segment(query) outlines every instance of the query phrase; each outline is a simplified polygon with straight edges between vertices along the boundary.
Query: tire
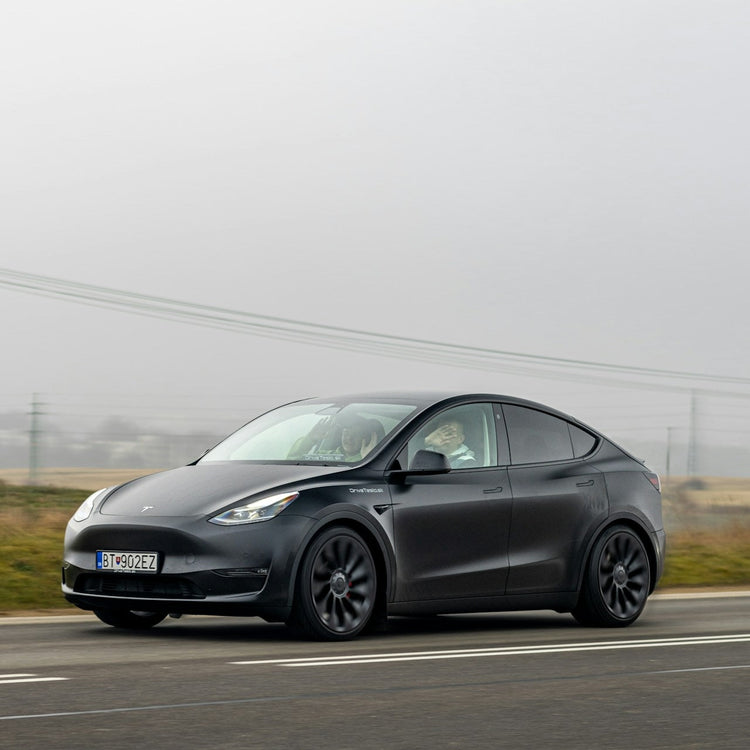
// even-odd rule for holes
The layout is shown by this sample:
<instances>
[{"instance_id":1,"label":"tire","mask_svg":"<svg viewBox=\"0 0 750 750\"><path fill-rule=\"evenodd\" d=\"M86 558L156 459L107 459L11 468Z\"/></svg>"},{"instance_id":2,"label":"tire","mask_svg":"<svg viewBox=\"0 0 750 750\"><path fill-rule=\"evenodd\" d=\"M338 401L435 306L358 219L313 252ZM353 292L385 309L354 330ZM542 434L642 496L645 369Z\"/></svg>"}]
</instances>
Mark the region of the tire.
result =
<instances>
[{"instance_id":1,"label":"tire","mask_svg":"<svg viewBox=\"0 0 750 750\"><path fill-rule=\"evenodd\" d=\"M143 630L151 628L159 623L167 617L166 613L148 612L144 611L113 609L107 609L103 610L94 610L94 614L104 623L119 628L134 630Z\"/></svg>"},{"instance_id":2,"label":"tire","mask_svg":"<svg viewBox=\"0 0 750 750\"><path fill-rule=\"evenodd\" d=\"M650 567L648 555L641 540L633 530L625 526L615 526L606 530L595 543L584 572L583 583L578 603L572 613L577 621L585 625L608 627L624 627L633 623L643 611L650 589Z\"/></svg>"},{"instance_id":3,"label":"tire","mask_svg":"<svg viewBox=\"0 0 750 750\"><path fill-rule=\"evenodd\" d=\"M335 641L353 639L368 626L375 609L377 589L377 575L375 563L371 552L367 545L355 531L344 527L331 527L316 538L304 553L298 576L291 618L288 624L313 639Z\"/></svg>"}]
</instances>

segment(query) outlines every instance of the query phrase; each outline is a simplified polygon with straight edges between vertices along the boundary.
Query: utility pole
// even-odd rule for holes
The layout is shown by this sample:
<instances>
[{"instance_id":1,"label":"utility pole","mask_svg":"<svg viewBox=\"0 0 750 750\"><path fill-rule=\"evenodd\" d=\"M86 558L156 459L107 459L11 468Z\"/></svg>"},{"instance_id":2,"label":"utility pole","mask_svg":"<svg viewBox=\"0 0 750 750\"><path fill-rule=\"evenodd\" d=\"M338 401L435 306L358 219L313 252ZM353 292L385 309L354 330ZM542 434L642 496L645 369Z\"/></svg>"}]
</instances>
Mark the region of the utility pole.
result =
<instances>
[{"instance_id":1,"label":"utility pole","mask_svg":"<svg viewBox=\"0 0 750 750\"><path fill-rule=\"evenodd\" d=\"M666 477L668 483L671 476L671 459L672 437L673 432L675 428L671 426L667 428L667 436L666 459Z\"/></svg>"},{"instance_id":2,"label":"utility pole","mask_svg":"<svg viewBox=\"0 0 750 750\"><path fill-rule=\"evenodd\" d=\"M694 389L691 393L689 424L688 452L687 461L687 474L691 477L695 475L696 455L696 395Z\"/></svg>"},{"instance_id":3,"label":"utility pole","mask_svg":"<svg viewBox=\"0 0 750 750\"><path fill-rule=\"evenodd\" d=\"M31 418L30 430L29 435L30 439L29 446L29 473L28 484L33 485L38 485L39 460L39 449L41 437L41 431L39 418L42 414L38 400L38 394L34 393L32 397L31 410L30 414Z\"/></svg>"}]
</instances>

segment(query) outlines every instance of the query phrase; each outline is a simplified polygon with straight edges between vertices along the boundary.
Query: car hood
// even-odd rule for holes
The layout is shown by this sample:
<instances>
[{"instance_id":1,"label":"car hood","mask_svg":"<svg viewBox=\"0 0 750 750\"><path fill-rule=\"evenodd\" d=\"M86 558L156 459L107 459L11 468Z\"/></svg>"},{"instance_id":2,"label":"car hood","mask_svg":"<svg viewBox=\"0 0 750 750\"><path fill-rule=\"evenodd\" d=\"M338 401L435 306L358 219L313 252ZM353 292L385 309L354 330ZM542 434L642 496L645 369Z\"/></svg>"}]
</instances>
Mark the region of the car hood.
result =
<instances>
[{"instance_id":1,"label":"car hood","mask_svg":"<svg viewBox=\"0 0 750 750\"><path fill-rule=\"evenodd\" d=\"M105 500L99 511L104 516L165 516L170 517L208 514L250 497L285 487L291 483L304 482L343 472L347 468L291 465L272 465L226 462L215 462L186 466L142 477L116 488Z\"/></svg>"}]
</instances>

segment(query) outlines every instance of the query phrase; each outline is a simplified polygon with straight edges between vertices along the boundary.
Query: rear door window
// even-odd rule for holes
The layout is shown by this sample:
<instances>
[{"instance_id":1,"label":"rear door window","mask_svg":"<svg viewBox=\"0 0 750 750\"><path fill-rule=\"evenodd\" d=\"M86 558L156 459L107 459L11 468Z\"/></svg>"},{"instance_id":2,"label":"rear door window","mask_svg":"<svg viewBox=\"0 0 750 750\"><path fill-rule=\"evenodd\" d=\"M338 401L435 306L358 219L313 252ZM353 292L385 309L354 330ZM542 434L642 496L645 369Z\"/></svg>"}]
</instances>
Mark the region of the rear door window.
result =
<instances>
[{"instance_id":1,"label":"rear door window","mask_svg":"<svg viewBox=\"0 0 750 750\"><path fill-rule=\"evenodd\" d=\"M573 445L567 421L538 410L520 406L504 404L503 409L507 427L512 464L523 464L574 459Z\"/></svg>"}]
</instances>

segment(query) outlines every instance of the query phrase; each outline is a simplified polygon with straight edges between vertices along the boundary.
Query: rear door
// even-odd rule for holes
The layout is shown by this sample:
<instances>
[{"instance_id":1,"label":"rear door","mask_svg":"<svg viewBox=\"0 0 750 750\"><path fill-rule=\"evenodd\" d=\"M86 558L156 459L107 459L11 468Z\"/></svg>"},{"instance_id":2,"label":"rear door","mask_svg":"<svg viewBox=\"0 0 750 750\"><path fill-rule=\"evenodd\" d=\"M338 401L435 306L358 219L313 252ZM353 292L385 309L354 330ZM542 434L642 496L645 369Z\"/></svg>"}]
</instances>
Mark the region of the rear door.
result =
<instances>
[{"instance_id":1,"label":"rear door","mask_svg":"<svg viewBox=\"0 0 750 750\"><path fill-rule=\"evenodd\" d=\"M502 408L508 433L511 461L508 472L513 497L509 545L509 569L506 593L512 594L572 591L577 588L579 570L590 533L608 514L607 494L603 475L586 461L585 456L595 449L597 438L573 424L554 415L526 407L504 404Z\"/></svg>"}]
</instances>

